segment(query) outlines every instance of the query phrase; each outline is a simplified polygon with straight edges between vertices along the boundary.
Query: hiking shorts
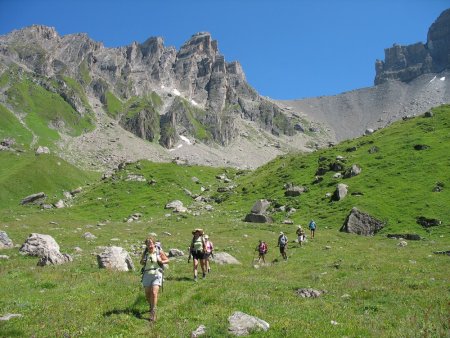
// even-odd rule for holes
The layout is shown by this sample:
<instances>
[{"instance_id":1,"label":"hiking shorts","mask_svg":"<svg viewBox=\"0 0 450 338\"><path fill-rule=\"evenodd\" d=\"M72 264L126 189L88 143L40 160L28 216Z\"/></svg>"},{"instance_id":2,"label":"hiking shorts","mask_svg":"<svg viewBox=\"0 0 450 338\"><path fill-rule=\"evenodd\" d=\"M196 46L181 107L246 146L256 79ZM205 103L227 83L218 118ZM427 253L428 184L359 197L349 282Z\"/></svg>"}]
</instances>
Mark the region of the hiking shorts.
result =
<instances>
[{"instance_id":1,"label":"hiking shorts","mask_svg":"<svg viewBox=\"0 0 450 338\"><path fill-rule=\"evenodd\" d=\"M163 281L163 277L162 273L158 271L154 274L146 272L145 272L143 276L142 283L143 287L157 286L161 286Z\"/></svg>"},{"instance_id":2,"label":"hiking shorts","mask_svg":"<svg viewBox=\"0 0 450 338\"><path fill-rule=\"evenodd\" d=\"M204 259L209 259L211 257L211 253L210 252L206 252L205 254L204 252Z\"/></svg>"},{"instance_id":3,"label":"hiking shorts","mask_svg":"<svg viewBox=\"0 0 450 338\"><path fill-rule=\"evenodd\" d=\"M192 257L195 259L201 259L201 260L205 259L205 253L202 251L193 251L192 253Z\"/></svg>"},{"instance_id":4,"label":"hiking shorts","mask_svg":"<svg viewBox=\"0 0 450 338\"><path fill-rule=\"evenodd\" d=\"M303 242L305 238L304 239L304 235L299 235L298 238L298 242Z\"/></svg>"}]
</instances>

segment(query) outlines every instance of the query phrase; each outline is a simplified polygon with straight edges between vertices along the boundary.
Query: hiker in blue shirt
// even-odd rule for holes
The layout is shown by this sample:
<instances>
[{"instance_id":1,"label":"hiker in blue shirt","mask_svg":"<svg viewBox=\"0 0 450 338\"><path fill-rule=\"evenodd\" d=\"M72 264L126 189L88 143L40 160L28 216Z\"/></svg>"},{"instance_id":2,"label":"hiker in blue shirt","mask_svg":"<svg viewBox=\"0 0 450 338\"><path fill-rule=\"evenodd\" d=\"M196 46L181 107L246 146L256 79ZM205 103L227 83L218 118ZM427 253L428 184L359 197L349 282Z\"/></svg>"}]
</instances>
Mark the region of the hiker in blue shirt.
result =
<instances>
[{"instance_id":1,"label":"hiker in blue shirt","mask_svg":"<svg viewBox=\"0 0 450 338\"><path fill-rule=\"evenodd\" d=\"M277 245L280 249L280 253L285 261L286 260L287 260L286 248L287 246L288 240L287 238L283 232L280 232L280 234L278 238L278 243Z\"/></svg>"},{"instance_id":2,"label":"hiker in blue shirt","mask_svg":"<svg viewBox=\"0 0 450 338\"><path fill-rule=\"evenodd\" d=\"M314 238L314 236L316 228L316 222L315 224L314 220L311 220L309 224L309 228L311 232L311 238Z\"/></svg>"}]
</instances>

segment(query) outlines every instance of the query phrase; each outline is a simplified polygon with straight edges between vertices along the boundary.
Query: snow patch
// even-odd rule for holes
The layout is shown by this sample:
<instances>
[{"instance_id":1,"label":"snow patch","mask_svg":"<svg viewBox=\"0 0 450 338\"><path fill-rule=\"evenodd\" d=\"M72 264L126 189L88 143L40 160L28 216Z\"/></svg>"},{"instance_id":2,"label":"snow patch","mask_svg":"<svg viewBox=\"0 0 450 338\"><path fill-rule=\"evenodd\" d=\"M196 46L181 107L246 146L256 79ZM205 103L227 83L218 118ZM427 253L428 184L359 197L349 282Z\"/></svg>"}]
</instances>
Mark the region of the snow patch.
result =
<instances>
[{"instance_id":1,"label":"snow patch","mask_svg":"<svg viewBox=\"0 0 450 338\"><path fill-rule=\"evenodd\" d=\"M186 144L191 145L192 145L192 143L187 137L180 135L179 136Z\"/></svg>"},{"instance_id":2,"label":"snow patch","mask_svg":"<svg viewBox=\"0 0 450 338\"><path fill-rule=\"evenodd\" d=\"M434 76L429 82L429 83L433 82L436 78L436 76Z\"/></svg>"},{"instance_id":3,"label":"snow patch","mask_svg":"<svg viewBox=\"0 0 450 338\"><path fill-rule=\"evenodd\" d=\"M440 80L441 81L445 81L445 77L441 77Z\"/></svg>"},{"instance_id":4,"label":"snow patch","mask_svg":"<svg viewBox=\"0 0 450 338\"><path fill-rule=\"evenodd\" d=\"M177 96L181 96L181 94L177 89L173 89L172 92L173 94Z\"/></svg>"},{"instance_id":5,"label":"snow patch","mask_svg":"<svg viewBox=\"0 0 450 338\"><path fill-rule=\"evenodd\" d=\"M198 106L198 103L192 99L190 101L192 105L197 106Z\"/></svg>"}]
</instances>

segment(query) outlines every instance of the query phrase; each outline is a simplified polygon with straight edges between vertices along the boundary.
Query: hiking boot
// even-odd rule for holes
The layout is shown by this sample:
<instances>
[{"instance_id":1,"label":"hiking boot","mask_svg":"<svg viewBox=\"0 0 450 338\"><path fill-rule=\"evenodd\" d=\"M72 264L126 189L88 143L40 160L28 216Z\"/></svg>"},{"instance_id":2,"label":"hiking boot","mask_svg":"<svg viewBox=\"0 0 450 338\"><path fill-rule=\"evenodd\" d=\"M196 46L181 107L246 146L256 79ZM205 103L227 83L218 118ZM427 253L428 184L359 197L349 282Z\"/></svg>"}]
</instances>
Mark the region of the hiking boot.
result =
<instances>
[{"instance_id":1,"label":"hiking boot","mask_svg":"<svg viewBox=\"0 0 450 338\"><path fill-rule=\"evenodd\" d=\"M209 274L211 270L209 267L207 271Z\"/></svg>"},{"instance_id":2,"label":"hiking boot","mask_svg":"<svg viewBox=\"0 0 450 338\"><path fill-rule=\"evenodd\" d=\"M198 280L197 276L195 276L194 279L195 282L199 281Z\"/></svg>"},{"instance_id":3,"label":"hiking boot","mask_svg":"<svg viewBox=\"0 0 450 338\"><path fill-rule=\"evenodd\" d=\"M152 309L150 312L150 321L152 322L156 321L156 309Z\"/></svg>"},{"instance_id":4,"label":"hiking boot","mask_svg":"<svg viewBox=\"0 0 450 338\"><path fill-rule=\"evenodd\" d=\"M204 279L206 278L206 274L204 272L202 275L203 280Z\"/></svg>"}]
</instances>

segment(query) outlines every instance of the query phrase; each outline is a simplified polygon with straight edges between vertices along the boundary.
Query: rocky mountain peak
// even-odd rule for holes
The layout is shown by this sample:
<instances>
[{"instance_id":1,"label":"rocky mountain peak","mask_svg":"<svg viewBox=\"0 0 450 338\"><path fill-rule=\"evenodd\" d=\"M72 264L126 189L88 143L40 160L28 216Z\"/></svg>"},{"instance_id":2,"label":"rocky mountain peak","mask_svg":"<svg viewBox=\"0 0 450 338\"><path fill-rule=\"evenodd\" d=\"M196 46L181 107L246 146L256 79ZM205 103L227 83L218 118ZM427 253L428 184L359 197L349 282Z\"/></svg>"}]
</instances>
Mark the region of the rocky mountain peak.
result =
<instances>
[{"instance_id":1,"label":"rocky mountain peak","mask_svg":"<svg viewBox=\"0 0 450 338\"><path fill-rule=\"evenodd\" d=\"M377 60L375 66L376 70L375 85L381 84L389 80L398 80L404 82L408 82L424 74L435 73L439 73L446 69L450 69L450 8L441 14L438 18L431 26L428 33L426 44L419 42L411 45L403 46L395 44L390 48L385 49L385 61Z\"/></svg>"}]
</instances>

